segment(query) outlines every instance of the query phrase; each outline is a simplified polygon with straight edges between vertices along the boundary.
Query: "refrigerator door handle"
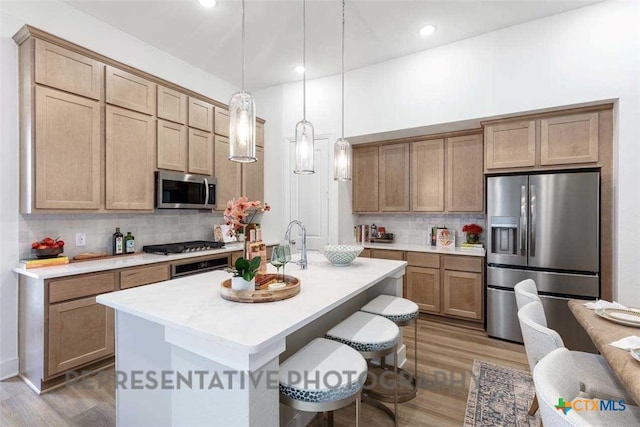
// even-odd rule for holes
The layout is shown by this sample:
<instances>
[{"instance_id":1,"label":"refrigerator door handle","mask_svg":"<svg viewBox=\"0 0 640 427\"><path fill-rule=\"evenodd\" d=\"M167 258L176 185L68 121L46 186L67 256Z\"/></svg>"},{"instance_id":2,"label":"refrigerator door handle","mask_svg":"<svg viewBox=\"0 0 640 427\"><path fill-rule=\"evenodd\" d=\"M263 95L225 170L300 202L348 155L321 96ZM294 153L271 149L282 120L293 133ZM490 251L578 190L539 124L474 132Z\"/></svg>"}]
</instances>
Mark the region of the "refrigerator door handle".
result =
<instances>
[{"instance_id":1,"label":"refrigerator door handle","mask_svg":"<svg viewBox=\"0 0 640 427\"><path fill-rule=\"evenodd\" d=\"M535 257L536 247L536 199L535 186L530 184L530 230L529 253L529 257Z\"/></svg>"},{"instance_id":2,"label":"refrigerator door handle","mask_svg":"<svg viewBox=\"0 0 640 427\"><path fill-rule=\"evenodd\" d=\"M520 212L520 225L519 223L520 231L520 235L518 239L518 253L522 256L526 256L526 244L527 222L527 214L526 209L527 201L526 186L522 184L521 189Z\"/></svg>"}]
</instances>

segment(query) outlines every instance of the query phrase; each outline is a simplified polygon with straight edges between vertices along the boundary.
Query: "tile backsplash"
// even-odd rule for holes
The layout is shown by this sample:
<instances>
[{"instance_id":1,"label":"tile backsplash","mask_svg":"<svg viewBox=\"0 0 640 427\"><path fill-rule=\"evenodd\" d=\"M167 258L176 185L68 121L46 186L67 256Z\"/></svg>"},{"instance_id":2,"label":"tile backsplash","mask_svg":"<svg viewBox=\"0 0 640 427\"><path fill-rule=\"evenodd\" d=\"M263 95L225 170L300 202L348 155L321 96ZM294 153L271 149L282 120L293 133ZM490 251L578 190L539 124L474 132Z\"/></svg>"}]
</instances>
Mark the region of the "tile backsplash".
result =
<instances>
[{"instance_id":1,"label":"tile backsplash","mask_svg":"<svg viewBox=\"0 0 640 427\"><path fill-rule=\"evenodd\" d=\"M223 222L222 215L217 213L194 211L158 210L152 214L43 214L21 215L19 222L20 258L30 257L31 243L47 237L55 238L59 237L65 241L65 255L71 257L82 252L104 252L111 253L112 237L116 227L120 227L122 233L126 235L129 230L135 238L136 251L141 251L143 245L168 243L195 240L213 240L212 226ZM86 233L86 247L75 247L75 233Z\"/></svg>"},{"instance_id":2,"label":"tile backsplash","mask_svg":"<svg viewBox=\"0 0 640 427\"><path fill-rule=\"evenodd\" d=\"M486 215L482 214L386 214L382 215L358 215L355 220L356 224L363 224L381 226L385 227L387 233L393 233L395 242L407 244L430 244L429 237L430 231L432 226L443 226L456 231L456 247L465 240L465 235L462 231L463 225L474 223L480 225L485 230L480 237L480 243L486 243Z\"/></svg>"}]
</instances>

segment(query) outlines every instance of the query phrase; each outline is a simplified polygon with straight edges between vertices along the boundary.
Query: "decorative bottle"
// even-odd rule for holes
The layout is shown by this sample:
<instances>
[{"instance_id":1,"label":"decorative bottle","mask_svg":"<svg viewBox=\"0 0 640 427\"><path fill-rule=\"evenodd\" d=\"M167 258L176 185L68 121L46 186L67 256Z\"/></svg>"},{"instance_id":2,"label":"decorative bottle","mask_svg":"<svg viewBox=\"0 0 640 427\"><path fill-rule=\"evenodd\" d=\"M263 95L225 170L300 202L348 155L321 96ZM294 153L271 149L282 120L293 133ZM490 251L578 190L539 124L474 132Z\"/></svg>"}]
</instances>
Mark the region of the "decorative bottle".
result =
<instances>
[{"instance_id":1,"label":"decorative bottle","mask_svg":"<svg viewBox=\"0 0 640 427\"><path fill-rule=\"evenodd\" d=\"M118 227L117 226L116 231L113 235L113 245L112 247L113 251L113 255L120 255L124 254L124 237L122 233L120 232L120 228Z\"/></svg>"},{"instance_id":2,"label":"decorative bottle","mask_svg":"<svg viewBox=\"0 0 640 427\"><path fill-rule=\"evenodd\" d=\"M135 238L131 233L130 230L124 238L125 253L128 254L135 253Z\"/></svg>"}]
</instances>

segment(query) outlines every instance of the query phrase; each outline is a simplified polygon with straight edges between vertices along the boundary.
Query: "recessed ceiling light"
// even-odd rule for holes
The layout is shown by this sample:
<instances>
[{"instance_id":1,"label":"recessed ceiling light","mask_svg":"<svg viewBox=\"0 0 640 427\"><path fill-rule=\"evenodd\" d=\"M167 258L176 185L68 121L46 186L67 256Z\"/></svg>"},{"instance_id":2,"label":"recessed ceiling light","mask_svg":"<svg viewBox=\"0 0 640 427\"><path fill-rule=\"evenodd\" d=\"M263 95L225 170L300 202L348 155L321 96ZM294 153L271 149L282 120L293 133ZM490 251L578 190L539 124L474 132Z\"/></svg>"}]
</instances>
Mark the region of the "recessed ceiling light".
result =
<instances>
[{"instance_id":1,"label":"recessed ceiling light","mask_svg":"<svg viewBox=\"0 0 640 427\"><path fill-rule=\"evenodd\" d=\"M301 65L299 65L294 68L297 73L302 74L305 72L305 67Z\"/></svg>"},{"instance_id":2,"label":"recessed ceiling light","mask_svg":"<svg viewBox=\"0 0 640 427\"><path fill-rule=\"evenodd\" d=\"M419 33L424 36L428 36L432 34L436 29L436 27L432 25L425 25L419 29Z\"/></svg>"},{"instance_id":3,"label":"recessed ceiling light","mask_svg":"<svg viewBox=\"0 0 640 427\"><path fill-rule=\"evenodd\" d=\"M199 3L203 6L207 8L211 8L216 6L217 2L216 0L198 0Z\"/></svg>"}]
</instances>

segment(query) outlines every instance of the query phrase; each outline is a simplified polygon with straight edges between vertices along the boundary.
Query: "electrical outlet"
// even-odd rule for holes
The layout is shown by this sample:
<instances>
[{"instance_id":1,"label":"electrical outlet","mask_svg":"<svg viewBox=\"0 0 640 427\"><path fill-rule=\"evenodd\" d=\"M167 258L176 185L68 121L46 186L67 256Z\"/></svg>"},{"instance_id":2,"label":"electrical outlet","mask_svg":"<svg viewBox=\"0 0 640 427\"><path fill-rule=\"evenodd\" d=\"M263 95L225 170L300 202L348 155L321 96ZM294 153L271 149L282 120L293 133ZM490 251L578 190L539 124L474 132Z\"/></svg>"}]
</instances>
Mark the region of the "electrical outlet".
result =
<instances>
[{"instance_id":1,"label":"electrical outlet","mask_svg":"<svg viewBox=\"0 0 640 427\"><path fill-rule=\"evenodd\" d=\"M84 233L76 233L75 238L75 246L77 247L81 247L86 246L86 234Z\"/></svg>"}]
</instances>

